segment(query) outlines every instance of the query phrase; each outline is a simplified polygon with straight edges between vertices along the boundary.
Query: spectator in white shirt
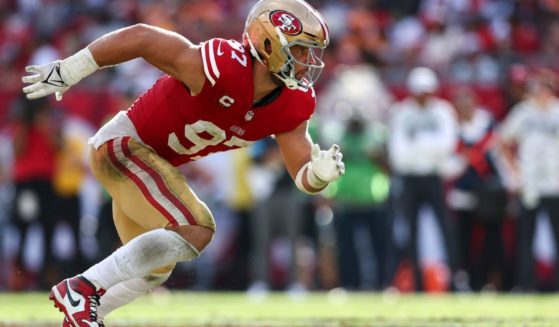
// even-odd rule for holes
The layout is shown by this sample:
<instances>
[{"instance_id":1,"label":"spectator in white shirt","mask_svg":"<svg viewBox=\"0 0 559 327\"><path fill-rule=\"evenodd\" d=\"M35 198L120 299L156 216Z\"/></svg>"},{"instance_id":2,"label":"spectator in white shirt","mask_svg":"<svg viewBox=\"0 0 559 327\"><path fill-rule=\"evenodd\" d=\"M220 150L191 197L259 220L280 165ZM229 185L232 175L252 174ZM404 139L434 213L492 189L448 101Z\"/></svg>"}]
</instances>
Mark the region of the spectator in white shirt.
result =
<instances>
[{"instance_id":1,"label":"spectator in white shirt","mask_svg":"<svg viewBox=\"0 0 559 327\"><path fill-rule=\"evenodd\" d=\"M423 279L418 252L418 221L420 209L425 205L430 206L440 227L446 250L450 270L454 271L455 267L451 231L444 199L442 177L445 170L445 162L451 157L457 141L458 125L452 104L434 95L438 88L438 80L435 74L431 69L423 67L416 67L410 73L407 80L407 86L410 96L395 104L391 110L392 114L390 125L391 131L388 147L389 157L393 171L402 180L403 186L401 194L396 194L402 213L408 224L410 238L405 252L411 261L414 269L415 286L417 291L423 291Z\"/></svg>"},{"instance_id":2,"label":"spectator in white shirt","mask_svg":"<svg viewBox=\"0 0 559 327\"><path fill-rule=\"evenodd\" d=\"M525 100L515 105L500 127L503 154L510 169L509 187L510 191L517 191L521 197L522 209L517 226L518 254L517 288L521 291L534 291L537 285L534 275L534 261L532 249L537 214L543 210L548 214L553 231L555 239L559 241L559 100L555 94L557 90L557 80L555 74L549 70L542 69L537 72L528 80L528 94ZM559 282L559 260L555 260L556 282ZM559 253L559 243L555 241L556 253Z\"/></svg>"}]
</instances>

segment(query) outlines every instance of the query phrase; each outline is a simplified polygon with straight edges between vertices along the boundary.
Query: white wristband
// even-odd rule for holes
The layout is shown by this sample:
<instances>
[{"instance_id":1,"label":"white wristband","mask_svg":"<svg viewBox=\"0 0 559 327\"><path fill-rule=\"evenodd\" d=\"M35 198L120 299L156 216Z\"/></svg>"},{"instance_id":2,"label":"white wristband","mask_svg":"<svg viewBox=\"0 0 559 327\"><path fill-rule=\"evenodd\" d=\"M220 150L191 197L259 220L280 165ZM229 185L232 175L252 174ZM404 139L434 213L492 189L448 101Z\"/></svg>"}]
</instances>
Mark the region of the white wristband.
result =
<instances>
[{"instance_id":1,"label":"white wristband","mask_svg":"<svg viewBox=\"0 0 559 327\"><path fill-rule=\"evenodd\" d=\"M67 58L62 61L60 67L61 71L61 75L65 83L69 85L73 85L77 83L82 79L99 69L99 65L95 61L92 55L90 50L86 47L73 55Z\"/></svg>"},{"instance_id":2,"label":"white wristband","mask_svg":"<svg viewBox=\"0 0 559 327\"><path fill-rule=\"evenodd\" d=\"M308 194L315 194L320 192L328 183L321 180L316 177L312 170L312 166L310 162L301 167L296 176L295 181L297 188L304 192ZM307 182L311 187L317 190L317 191L308 190L303 183L303 176L306 169L307 171L306 176Z\"/></svg>"}]
</instances>

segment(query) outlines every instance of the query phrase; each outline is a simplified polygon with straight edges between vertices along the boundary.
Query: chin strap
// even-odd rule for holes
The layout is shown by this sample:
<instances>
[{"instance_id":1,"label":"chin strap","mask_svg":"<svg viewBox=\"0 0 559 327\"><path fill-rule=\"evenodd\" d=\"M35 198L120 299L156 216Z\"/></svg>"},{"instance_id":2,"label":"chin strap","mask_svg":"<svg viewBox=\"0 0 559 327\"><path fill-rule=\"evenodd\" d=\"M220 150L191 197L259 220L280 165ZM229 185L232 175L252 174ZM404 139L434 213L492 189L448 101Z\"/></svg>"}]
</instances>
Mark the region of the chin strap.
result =
<instances>
[{"instance_id":1,"label":"chin strap","mask_svg":"<svg viewBox=\"0 0 559 327\"><path fill-rule=\"evenodd\" d=\"M295 80L289 77L284 77L277 73L274 73L274 75L284 83L287 88L293 90L298 88L299 86L298 82Z\"/></svg>"},{"instance_id":2,"label":"chin strap","mask_svg":"<svg viewBox=\"0 0 559 327\"><path fill-rule=\"evenodd\" d=\"M287 88L292 89L297 89L299 85L297 80L295 79L293 67L290 68L289 74L285 73L274 73L279 79L283 81ZM278 25L275 29L281 44L283 48L284 47L288 46L288 42Z\"/></svg>"},{"instance_id":3,"label":"chin strap","mask_svg":"<svg viewBox=\"0 0 559 327\"><path fill-rule=\"evenodd\" d=\"M252 56L257 59L258 62L265 66L267 66L263 61L260 56L260 55L254 46L251 40L250 39L250 35L249 37L248 32L245 32L243 35L249 45L250 49L249 50Z\"/></svg>"}]
</instances>

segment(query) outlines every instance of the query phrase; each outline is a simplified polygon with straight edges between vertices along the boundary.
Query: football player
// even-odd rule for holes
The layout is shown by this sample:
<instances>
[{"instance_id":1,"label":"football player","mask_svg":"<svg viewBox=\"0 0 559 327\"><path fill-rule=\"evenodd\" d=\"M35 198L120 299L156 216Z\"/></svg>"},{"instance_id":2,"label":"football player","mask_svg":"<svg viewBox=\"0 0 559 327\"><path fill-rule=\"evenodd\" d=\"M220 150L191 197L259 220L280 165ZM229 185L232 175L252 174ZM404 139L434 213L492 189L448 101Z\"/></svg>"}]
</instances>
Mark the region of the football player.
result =
<instances>
[{"instance_id":1,"label":"football player","mask_svg":"<svg viewBox=\"0 0 559 327\"><path fill-rule=\"evenodd\" d=\"M147 292L167 280L176 263L196 258L211 240L215 230L215 224L211 212L190 188L185 178L175 167L213 153L248 146L258 140L273 134L280 147L285 164L297 187L304 192L312 194L319 192L345 172L339 147L335 144L327 151L312 142L306 130L315 106L315 94L312 86L323 68L322 53L329 42L329 31L323 17L303 0L262 0L255 4L248 16L241 42L216 38L195 45L182 36L172 32L142 24L120 29L105 35L70 57L44 65L27 67L23 82L31 84L22 89L30 100L54 94L58 101L70 87L98 69L141 57L166 73L126 111L120 112L90 139L90 165L94 174L112 196L114 220L120 238L124 245L112 254L80 275L65 280L54 286L49 297L65 315L64 326L103 326L102 320L108 313Z\"/></svg>"}]
</instances>

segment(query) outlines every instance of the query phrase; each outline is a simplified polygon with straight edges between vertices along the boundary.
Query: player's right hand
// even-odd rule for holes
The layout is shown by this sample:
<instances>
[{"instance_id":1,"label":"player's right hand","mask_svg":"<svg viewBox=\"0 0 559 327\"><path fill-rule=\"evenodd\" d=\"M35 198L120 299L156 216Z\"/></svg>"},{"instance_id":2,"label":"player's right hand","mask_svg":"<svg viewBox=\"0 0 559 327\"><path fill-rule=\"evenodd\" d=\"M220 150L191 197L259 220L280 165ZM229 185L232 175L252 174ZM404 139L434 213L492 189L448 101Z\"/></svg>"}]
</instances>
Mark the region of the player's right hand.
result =
<instances>
[{"instance_id":1,"label":"player's right hand","mask_svg":"<svg viewBox=\"0 0 559 327\"><path fill-rule=\"evenodd\" d=\"M23 91L28 99L37 99L54 93L57 101L61 100L64 93L69 89L70 85L66 82L61 74L61 68L60 70L61 61L60 60L43 65L32 65L25 68L26 72L31 73L33 75L22 76L22 83L32 84L23 88Z\"/></svg>"}]
</instances>

